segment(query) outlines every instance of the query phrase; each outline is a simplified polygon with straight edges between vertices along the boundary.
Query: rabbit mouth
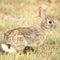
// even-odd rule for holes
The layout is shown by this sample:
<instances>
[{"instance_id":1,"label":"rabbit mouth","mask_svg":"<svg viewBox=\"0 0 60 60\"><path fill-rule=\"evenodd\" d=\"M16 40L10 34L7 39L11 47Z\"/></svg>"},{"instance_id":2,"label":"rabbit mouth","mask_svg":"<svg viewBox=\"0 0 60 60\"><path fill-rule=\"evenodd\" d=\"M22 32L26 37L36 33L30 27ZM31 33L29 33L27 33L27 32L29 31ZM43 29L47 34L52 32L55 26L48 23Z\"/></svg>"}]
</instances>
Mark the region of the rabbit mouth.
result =
<instances>
[{"instance_id":1,"label":"rabbit mouth","mask_svg":"<svg viewBox=\"0 0 60 60\"><path fill-rule=\"evenodd\" d=\"M5 44L1 44L1 47L3 51L11 53L15 53L16 51L13 47L7 48L9 47Z\"/></svg>"}]
</instances>

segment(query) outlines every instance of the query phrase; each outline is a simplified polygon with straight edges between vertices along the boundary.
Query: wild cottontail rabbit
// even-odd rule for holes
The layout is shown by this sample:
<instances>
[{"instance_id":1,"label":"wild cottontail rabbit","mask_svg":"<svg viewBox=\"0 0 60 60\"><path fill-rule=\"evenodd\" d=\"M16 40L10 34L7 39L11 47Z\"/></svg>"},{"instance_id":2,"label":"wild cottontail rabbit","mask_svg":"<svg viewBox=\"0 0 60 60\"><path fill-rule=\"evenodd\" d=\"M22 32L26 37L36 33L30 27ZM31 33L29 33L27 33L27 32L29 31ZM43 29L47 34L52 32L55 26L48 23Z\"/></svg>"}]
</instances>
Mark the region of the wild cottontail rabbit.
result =
<instances>
[{"instance_id":1,"label":"wild cottontail rabbit","mask_svg":"<svg viewBox=\"0 0 60 60\"><path fill-rule=\"evenodd\" d=\"M7 32L4 37L4 39L1 45L2 49L6 52L14 53L18 51L19 52L23 50L25 46L32 46L36 45L36 46L43 43L46 36L47 32L52 30L55 29L55 25L54 21L50 18L47 18L45 12L46 14L45 8L44 10L41 6L39 9L40 9L39 15L40 14L42 20L41 25L39 28L33 27L24 27L16 28Z\"/></svg>"}]
</instances>

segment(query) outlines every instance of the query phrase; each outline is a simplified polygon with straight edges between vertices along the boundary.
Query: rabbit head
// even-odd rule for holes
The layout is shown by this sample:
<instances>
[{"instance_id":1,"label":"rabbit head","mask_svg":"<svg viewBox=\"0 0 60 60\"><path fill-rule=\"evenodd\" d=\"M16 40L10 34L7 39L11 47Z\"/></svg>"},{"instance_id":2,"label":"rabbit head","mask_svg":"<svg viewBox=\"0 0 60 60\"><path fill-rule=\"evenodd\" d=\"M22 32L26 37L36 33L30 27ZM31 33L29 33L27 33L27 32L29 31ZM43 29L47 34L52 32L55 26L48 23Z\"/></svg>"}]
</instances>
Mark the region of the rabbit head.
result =
<instances>
[{"instance_id":1,"label":"rabbit head","mask_svg":"<svg viewBox=\"0 0 60 60\"><path fill-rule=\"evenodd\" d=\"M46 9L45 9L41 7L39 9L39 15L41 18L42 19L41 26L42 29L45 30L49 31L55 29L56 27L56 23L55 25L54 18L52 17L47 17L46 14Z\"/></svg>"}]
</instances>

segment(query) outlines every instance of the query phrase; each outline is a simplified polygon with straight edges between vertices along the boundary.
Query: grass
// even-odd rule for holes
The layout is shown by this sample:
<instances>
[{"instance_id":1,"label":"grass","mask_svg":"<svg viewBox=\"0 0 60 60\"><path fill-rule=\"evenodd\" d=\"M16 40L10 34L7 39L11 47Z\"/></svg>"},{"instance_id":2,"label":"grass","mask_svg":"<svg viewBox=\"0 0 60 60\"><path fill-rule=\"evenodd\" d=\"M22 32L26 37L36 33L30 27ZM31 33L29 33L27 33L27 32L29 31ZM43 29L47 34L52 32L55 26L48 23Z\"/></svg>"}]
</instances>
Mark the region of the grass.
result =
<instances>
[{"instance_id":1,"label":"grass","mask_svg":"<svg viewBox=\"0 0 60 60\"><path fill-rule=\"evenodd\" d=\"M15 1L17 0L13 1L15 0L10 1L10 0L9 1L5 0L1 0L0 5L0 44L3 38L4 34L5 33L9 30L17 27L24 27L22 26L27 27L34 25L36 24L34 23L39 23L40 21L38 15L39 0L38 1L36 0L34 3L34 0L33 1L33 2L28 0L24 1L26 0L19 0ZM5 52L3 55L1 51L0 53L0 60L60 60L60 20L59 22L57 18L56 21L56 22L58 26L58 28L50 33L48 35L46 39L46 43L43 44L45 45L42 45L39 47L37 52L36 53L32 53L29 55L28 53L27 55L21 54L23 55L15 54L7 54L6 56ZM53 15L53 11L54 12L54 16L59 16L60 14L60 7L59 9L60 5L59 3L58 7L56 4L51 4L51 7L47 10L47 14L49 15Z\"/></svg>"}]
</instances>

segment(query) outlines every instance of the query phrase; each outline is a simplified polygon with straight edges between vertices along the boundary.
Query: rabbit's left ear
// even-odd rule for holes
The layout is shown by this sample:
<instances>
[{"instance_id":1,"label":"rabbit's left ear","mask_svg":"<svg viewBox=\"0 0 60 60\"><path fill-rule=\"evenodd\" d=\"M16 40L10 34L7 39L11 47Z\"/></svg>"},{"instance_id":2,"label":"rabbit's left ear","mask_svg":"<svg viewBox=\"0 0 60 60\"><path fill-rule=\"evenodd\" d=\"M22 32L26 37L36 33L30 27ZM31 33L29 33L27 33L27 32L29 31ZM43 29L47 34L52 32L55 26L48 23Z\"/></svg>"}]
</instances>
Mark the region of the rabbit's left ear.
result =
<instances>
[{"instance_id":1,"label":"rabbit's left ear","mask_svg":"<svg viewBox=\"0 0 60 60\"><path fill-rule=\"evenodd\" d=\"M42 20L46 20L46 10L47 6L45 5L41 5L39 8L39 16L40 16Z\"/></svg>"}]
</instances>

